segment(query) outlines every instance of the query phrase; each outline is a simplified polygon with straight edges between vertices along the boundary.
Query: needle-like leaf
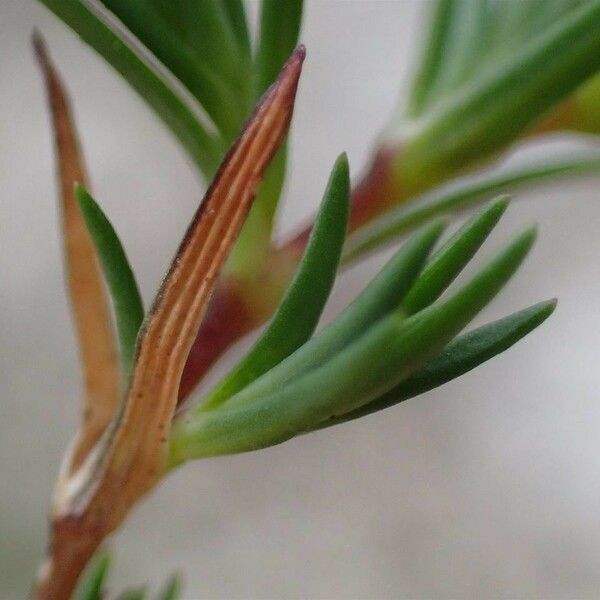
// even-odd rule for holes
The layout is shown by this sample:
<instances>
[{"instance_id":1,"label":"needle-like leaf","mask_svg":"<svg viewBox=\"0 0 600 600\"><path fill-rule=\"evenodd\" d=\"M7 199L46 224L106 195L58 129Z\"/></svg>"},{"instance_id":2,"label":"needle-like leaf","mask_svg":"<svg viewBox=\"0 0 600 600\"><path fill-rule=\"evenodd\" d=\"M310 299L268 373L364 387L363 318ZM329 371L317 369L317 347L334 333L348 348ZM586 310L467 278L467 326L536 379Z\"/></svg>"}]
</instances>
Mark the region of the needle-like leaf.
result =
<instances>
[{"instance_id":1,"label":"needle-like leaf","mask_svg":"<svg viewBox=\"0 0 600 600\"><path fill-rule=\"evenodd\" d=\"M448 240L430 259L402 303L402 307L409 316L425 308L435 301L450 284L474 255L498 222L508 205L508 199L500 198L478 214L473 217Z\"/></svg>"},{"instance_id":2,"label":"needle-like leaf","mask_svg":"<svg viewBox=\"0 0 600 600\"><path fill-rule=\"evenodd\" d=\"M594 174L600 172L600 158L595 154L573 158L550 164L546 164L511 170L505 173L487 175L474 182L460 183L445 187L414 200L415 208L403 206L390 210L359 229L348 238L344 248L343 262L350 263L392 242L399 237L415 229L431 219L441 215L454 214L480 203L499 193L511 191L524 186L560 177Z\"/></svg>"},{"instance_id":3,"label":"needle-like leaf","mask_svg":"<svg viewBox=\"0 0 600 600\"><path fill-rule=\"evenodd\" d=\"M343 154L334 165L323 200L322 205L302 260L295 275L271 321L257 342L245 357L206 398L202 405L202 410L209 410L220 404L283 360L309 339L317 324L334 282L347 227L350 184L347 158Z\"/></svg>"},{"instance_id":4,"label":"needle-like leaf","mask_svg":"<svg viewBox=\"0 0 600 600\"><path fill-rule=\"evenodd\" d=\"M84 418L77 444L73 451L72 468L78 467L117 411L120 394L120 383L117 347L113 332L108 303L104 292L102 278L94 246L74 197L74 185L78 182L85 185L87 178L68 99L58 75L50 60L42 38L36 34L33 39L36 54L44 75L53 126L60 188L65 260L69 293L82 362L85 390Z\"/></svg>"},{"instance_id":5,"label":"needle-like leaf","mask_svg":"<svg viewBox=\"0 0 600 600\"><path fill-rule=\"evenodd\" d=\"M104 584L110 565L110 556L105 553L99 553L90 563L83 573L72 596L72 600L100 600L104 597L103 590Z\"/></svg>"},{"instance_id":6,"label":"needle-like leaf","mask_svg":"<svg viewBox=\"0 0 600 600\"><path fill-rule=\"evenodd\" d=\"M171 466L191 458L248 451L279 443L313 428L319 423L359 408L391 389L414 372L429 358L441 350L499 291L519 266L533 243L536 230L530 229L521 234L481 270L472 280L446 301L431 306L406 320L401 309L383 318L359 338L326 363L249 404L235 406L232 401L218 410L183 417L174 429L171 450Z\"/></svg>"},{"instance_id":7,"label":"needle-like leaf","mask_svg":"<svg viewBox=\"0 0 600 600\"><path fill-rule=\"evenodd\" d=\"M136 357L129 390L122 409L104 438L80 469L60 487L55 499L50 553L38 584L37 597L44 599L68 597L80 572L103 539L119 525L139 498L155 485L165 470L171 422L177 401L177 394L182 371L217 277L238 234L252 202L259 181L287 131L293 110L295 95L305 51L300 46L285 65L276 83L262 99L236 143L232 146L191 223L138 338Z\"/></svg>"},{"instance_id":8,"label":"needle-like leaf","mask_svg":"<svg viewBox=\"0 0 600 600\"><path fill-rule=\"evenodd\" d=\"M224 406L249 404L285 386L293 379L321 365L355 339L361 336L372 324L397 307L420 272L431 249L443 231L444 225L440 222L434 222L425 228L406 243L387 264L381 272L353 302L327 327L277 366L230 399Z\"/></svg>"},{"instance_id":9,"label":"needle-like leaf","mask_svg":"<svg viewBox=\"0 0 600 600\"><path fill-rule=\"evenodd\" d=\"M39 0L50 10L77 33L82 39L102 56L116 71L120 73L150 106L171 130L206 177L211 179L226 147L221 139L209 133L186 103L134 52L130 46L117 35L113 31L83 0Z\"/></svg>"},{"instance_id":10,"label":"needle-like leaf","mask_svg":"<svg viewBox=\"0 0 600 600\"><path fill-rule=\"evenodd\" d=\"M508 349L544 322L552 313L556 305L556 300L542 302L464 334L449 343L440 354L431 359L421 368L403 382L377 399L353 411L320 424L316 429L320 429L353 420L379 411L436 388L466 373Z\"/></svg>"},{"instance_id":11,"label":"needle-like leaf","mask_svg":"<svg viewBox=\"0 0 600 600\"><path fill-rule=\"evenodd\" d=\"M76 190L76 197L89 232L94 242L113 301L119 335L123 376L128 379L132 367L137 336L144 317L143 305L135 277L121 243L110 222L101 209L85 188L78 186Z\"/></svg>"}]
</instances>

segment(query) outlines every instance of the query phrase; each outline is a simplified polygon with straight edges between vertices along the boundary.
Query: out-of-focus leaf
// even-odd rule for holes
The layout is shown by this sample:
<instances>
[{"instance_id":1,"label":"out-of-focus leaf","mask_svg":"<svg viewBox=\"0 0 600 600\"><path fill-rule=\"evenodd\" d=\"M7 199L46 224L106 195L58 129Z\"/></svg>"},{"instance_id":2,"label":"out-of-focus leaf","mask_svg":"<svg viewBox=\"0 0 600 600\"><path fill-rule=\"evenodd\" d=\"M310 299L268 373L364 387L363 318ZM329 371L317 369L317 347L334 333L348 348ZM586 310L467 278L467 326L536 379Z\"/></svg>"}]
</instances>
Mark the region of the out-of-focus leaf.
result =
<instances>
[{"instance_id":1,"label":"out-of-focus leaf","mask_svg":"<svg viewBox=\"0 0 600 600\"><path fill-rule=\"evenodd\" d=\"M409 116L417 116L427 104L432 92L432 85L439 73L444 54L445 43L448 35L452 4L452 0L440 0L427 6L431 9L431 21L429 34L424 47L424 51L411 88L408 112Z\"/></svg>"},{"instance_id":2,"label":"out-of-focus leaf","mask_svg":"<svg viewBox=\"0 0 600 600\"><path fill-rule=\"evenodd\" d=\"M444 99L448 93L457 91L484 76L486 71L512 59L522 51L522 47L541 35L584 2L577 0L528 0L524 1L488 0L438 0L432 4L429 35L423 47L423 54L412 84L408 115L414 117L425 112Z\"/></svg>"},{"instance_id":3,"label":"out-of-focus leaf","mask_svg":"<svg viewBox=\"0 0 600 600\"><path fill-rule=\"evenodd\" d=\"M408 291L421 270L431 249L443 231L444 226L440 221L429 225L407 242L388 263L382 271L352 303L329 325L325 329L290 356L229 400L224 406L238 406L251 403L285 386L292 380L324 363L353 340L359 337L374 323L386 314L396 308Z\"/></svg>"},{"instance_id":4,"label":"out-of-focus leaf","mask_svg":"<svg viewBox=\"0 0 600 600\"><path fill-rule=\"evenodd\" d=\"M454 0L449 3L447 33L443 50L443 63L438 70L436 79L432 83L431 94L436 101L442 98L448 91L456 88L468 78L472 78L478 67L481 56L485 51L486 39L486 30L488 13L486 0Z\"/></svg>"},{"instance_id":5,"label":"out-of-focus leaf","mask_svg":"<svg viewBox=\"0 0 600 600\"><path fill-rule=\"evenodd\" d=\"M210 179L213 175L224 153L225 145L221 139L209 133L187 105L128 45L81 0L39 0L43 4L72 29L89 45L95 50L118 72L124 77L127 81L154 110L175 135L204 175Z\"/></svg>"},{"instance_id":6,"label":"out-of-focus leaf","mask_svg":"<svg viewBox=\"0 0 600 600\"><path fill-rule=\"evenodd\" d=\"M202 410L209 410L220 404L276 365L307 341L313 333L330 292L335 278L347 227L350 183L347 157L342 154L333 168L317 219L302 260L294 278L267 328L247 355L206 398L202 405Z\"/></svg>"},{"instance_id":7,"label":"out-of-focus leaf","mask_svg":"<svg viewBox=\"0 0 600 600\"><path fill-rule=\"evenodd\" d=\"M351 412L320 424L316 429L322 428L350 421L395 405L403 401L436 388L466 373L508 349L544 322L552 313L556 305L556 300L542 302L464 334L451 341L440 354L431 359L422 367L407 379L394 388L377 399Z\"/></svg>"},{"instance_id":8,"label":"out-of-focus leaf","mask_svg":"<svg viewBox=\"0 0 600 600\"><path fill-rule=\"evenodd\" d=\"M577 158L565 160L552 164L546 164L511 170L505 173L488 175L474 182L469 182L439 189L415 200L416 207L401 206L385 213L359 229L349 237L345 245L343 256L343 262L352 262L387 244L406 233L412 231L429 220L441 215L454 214L488 199L496 194L514 190L523 186L536 184L555 178L600 173L600 158L596 155L588 155Z\"/></svg>"},{"instance_id":9,"label":"out-of-focus leaf","mask_svg":"<svg viewBox=\"0 0 600 600\"><path fill-rule=\"evenodd\" d=\"M231 21L233 3L229 2L229 6L222 0L136 0L137 2L154 7L168 23L182 43L191 49L197 61L207 66L226 80L240 93L244 92L245 82L249 74L247 53L240 50L237 34ZM278 76L279 68L274 77ZM285 58L289 57L290 51Z\"/></svg>"},{"instance_id":10,"label":"out-of-focus leaf","mask_svg":"<svg viewBox=\"0 0 600 600\"><path fill-rule=\"evenodd\" d=\"M87 191L79 185L76 190L76 197L89 232L94 242L113 301L120 343L122 368L124 377L128 378L131 371L135 350L135 346L138 333L144 318L144 309L140 293L132 270L122 245L112 225L99 206Z\"/></svg>"},{"instance_id":11,"label":"out-of-focus leaf","mask_svg":"<svg viewBox=\"0 0 600 600\"><path fill-rule=\"evenodd\" d=\"M250 59L250 41L249 37L247 19L245 10L243 0L222 0L223 8L228 18L232 30L235 36L241 51L245 55Z\"/></svg>"},{"instance_id":12,"label":"out-of-focus leaf","mask_svg":"<svg viewBox=\"0 0 600 600\"><path fill-rule=\"evenodd\" d=\"M568 96L600 68L600 0L591 0L570 11L554 25L532 39L506 60L489 66L480 77L469 81L469 85L448 96L420 118L409 120L399 127L402 139L402 150L395 159L393 167L395 177L409 189L421 189L443 180L475 161L480 161L503 148L537 120L550 108Z\"/></svg>"},{"instance_id":13,"label":"out-of-focus leaf","mask_svg":"<svg viewBox=\"0 0 600 600\"><path fill-rule=\"evenodd\" d=\"M72 596L72 600L102 600L103 596L103 588L110 564L110 558L108 554L101 552L93 559L83 573Z\"/></svg>"},{"instance_id":14,"label":"out-of-focus leaf","mask_svg":"<svg viewBox=\"0 0 600 600\"><path fill-rule=\"evenodd\" d=\"M461 271L480 247L498 222L508 205L507 199L501 198L473 217L448 240L430 259L402 303L403 310L408 314L413 314L425 308L437 299Z\"/></svg>"},{"instance_id":15,"label":"out-of-focus leaf","mask_svg":"<svg viewBox=\"0 0 600 600\"><path fill-rule=\"evenodd\" d=\"M231 402L216 410L184 417L172 430L171 466L192 458L248 451L279 443L313 428L319 423L359 408L393 388L419 368L426 360L441 350L497 293L517 269L533 243L535 231L531 229L522 233L481 270L473 279L446 301L431 306L406 320L400 309L383 318L360 337L324 364L249 404L236 406Z\"/></svg>"},{"instance_id":16,"label":"out-of-focus leaf","mask_svg":"<svg viewBox=\"0 0 600 600\"><path fill-rule=\"evenodd\" d=\"M303 6L303 0L263 0L261 4L260 27L255 69L256 73L255 96L259 96L271 85L284 62L293 50L297 43L301 22Z\"/></svg>"},{"instance_id":17,"label":"out-of-focus leaf","mask_svg":"<svg viewBox=\"0 0 600 600\"><path fill-rule=\"evenodd\" d=\"M126 27L182 82L200 103L226 139L231 140L238 130L245 115L245 98L240 98L239 92L224 78L210 61L210 56L198 55L161 14L149 0L137 0L125 2L121 0L101 0L104 5L121 20ZM202 38L210 37L209 24L198 18L194 19L203 30ZM178 1L171 3L170 13L177 12ZM200 1L199 6L205 4Z\"/></svg>"}]
</instances>

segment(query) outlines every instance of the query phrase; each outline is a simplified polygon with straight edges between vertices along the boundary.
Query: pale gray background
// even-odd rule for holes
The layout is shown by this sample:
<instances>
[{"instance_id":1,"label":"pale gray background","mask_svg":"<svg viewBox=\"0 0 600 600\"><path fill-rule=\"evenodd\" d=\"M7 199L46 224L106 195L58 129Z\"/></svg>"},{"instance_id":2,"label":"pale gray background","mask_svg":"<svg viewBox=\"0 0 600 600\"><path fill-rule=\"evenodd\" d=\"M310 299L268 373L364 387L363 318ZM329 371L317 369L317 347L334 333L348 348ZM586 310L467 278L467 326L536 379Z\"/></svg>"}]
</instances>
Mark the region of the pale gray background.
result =
<instances>
[{"instance_id":1,"label":"pale gray background","mask_svg":"<svg viewBox=\"0 0 600 600\"><path fill-rule=\"evenodd\" d=\"M540 241L518 277L484 315L487 319L555 294L561 301L552 321L508 353L449 386L374 417L261 452L195 463L179 471L134 514L116 540L113 588L149 580L155 585L176 568L186 574L186 598L593 598L600 588L600 426L598 349L600 345L598 180L563 184L519 196L490 245L523 223L537 220L541 226ZM204 189L180 149L137 96L107 66L32 0L0 0L0 340L0 482L0 599L23 599L43 546L49 496L62 451L76 425L80 378L63 287L48 120L39 77L28 45L31 28L40 26L71 89L96 193L122 236L148 302ZM375 133L382 128L407 79L426 5L418 2L342 2L309 0L303 33L308 55L298 99L291 153L292 170L280 230L289 230L316 207L334 156L347 149L355 175L364 167ZM329 316L345 304L383 260L382 256L342 276L328 311Z\"/></svg>"}]
</instances>

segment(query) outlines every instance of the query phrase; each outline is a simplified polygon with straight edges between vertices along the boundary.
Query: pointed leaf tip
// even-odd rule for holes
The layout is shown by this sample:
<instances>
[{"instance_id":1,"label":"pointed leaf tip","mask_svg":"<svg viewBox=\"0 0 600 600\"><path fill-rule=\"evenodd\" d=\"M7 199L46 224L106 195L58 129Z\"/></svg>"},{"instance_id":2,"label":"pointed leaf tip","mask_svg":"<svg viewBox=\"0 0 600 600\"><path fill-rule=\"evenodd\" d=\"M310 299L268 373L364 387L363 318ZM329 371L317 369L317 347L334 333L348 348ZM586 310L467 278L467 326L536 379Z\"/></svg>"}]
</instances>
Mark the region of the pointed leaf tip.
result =
<instances>
[{"instance_id":1,"label":"pointed leaf tip","mask_svg":"<svg viewBox=\"0 0 600 600\"><path fill-rule=\"evenodd\" d=\"M75 196L82 214L89 233L95 245L102 269L112 297L119 335L123 376L126 381L130 373L134 355L137 335L144 318L144 311L141 297L134 274L118 236L112 225L100 207L88 191L81 184L75 183Z\"/></svg>"},{"instance_id":2,"label":"pointed leaf tip","mask_svg":"<svg viewBox=\"0 0 600 600\"><path fill-rule=\"evenodd\" d=\"M72 455L72 469L80 464L114 415L119 402L119 376L117 358L117 348L113 333L109 307L105 295L95 249L75 199L74 182L86 183L87 175L67 92L63 85L59 74L53 64L42 35L35 29L32 34L32 44L44 81L54 142L60 196L59 201L62 224L63 245L68 289L76 333L81 355L85 388L84 418L76 447Z\"/></svg>"},{"instance_id":3,"label":"pointed leaf tip","mask_svg":"<svg viewBox=\"0 0 600 600\"><path fill-rule=\"evenodd\" d=\"M199 411L209 410L222 403L278 364L304 344L312 335L334 283L348 222L350 186L349 166L346 155L342 154L338 157L330 175L319 212L302 259L295 274L269 324L247 355L213 390L199 407Z\"/></svg>"},{"instance_id":4,"label":"pointed leaf tip","mask_svg":"<svg viewBox=\"0 0 600 600\"><path fill-rule=\"evenodd\" d=\"M436 300L458 275L475 254L499 221L508 206L508 200L503 197L491 203L464 224L431 258L403 302L403 309L409 314L413 314L423 309Z\"/></svg>"}]
</instances>

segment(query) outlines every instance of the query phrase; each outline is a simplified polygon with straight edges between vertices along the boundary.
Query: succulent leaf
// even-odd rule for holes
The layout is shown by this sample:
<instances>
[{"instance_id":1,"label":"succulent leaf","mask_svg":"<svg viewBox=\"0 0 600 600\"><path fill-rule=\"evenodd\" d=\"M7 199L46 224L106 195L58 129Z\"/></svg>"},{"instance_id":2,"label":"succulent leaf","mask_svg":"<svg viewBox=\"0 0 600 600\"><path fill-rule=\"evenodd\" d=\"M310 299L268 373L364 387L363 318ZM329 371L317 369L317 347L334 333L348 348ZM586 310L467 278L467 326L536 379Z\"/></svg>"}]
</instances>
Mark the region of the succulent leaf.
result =
<instances>
[{"instance_id":1,"label":"succulent leaf","mask_svg":"<svg viewBox=\"0 0 600 600\"><path fill-rule=\"evenodd\" d=\"M118 236L110 222L94 199L82 186L77 186L76 191L76 198L89 232L94 242L113 301L119 335L123 376L127 379L131 371L135 350L135 346L138 333L144 318L144 310L141 297L134 274Z\"/></svg>"},{"instance_id":2,"label":"succulent leaf","mask_svg":"<svg viewBox=\"0 0 600 600\"><path fill-rule=\"evenodd\" d=\"M318 429L350 421L379 411L436 388L466 373L508 349L544 322L555 310L556 300L542 302L480 327L458 337L449 343L443 350L407 379L377 399L340 417L332 419L319 425Z\"/></svg>"},{"instance_id":3,"label":"succulent leaf","mask_svg":"<svg viewBox=\"0 0 600 600\"><path fill-rule=\"evenodd\" d=\"M317 324L334 282L347 227L350 180L347 158L343 154L334 165L323 199L322 205L302 260L293 279L267 328L245 357L207 397L202 404L202 410L209 410L220 404L283 360L310 338Z\"/></svg>"},{"instance_id":4,"label":"succulent leaf","mask_svg":"<svg viewBox=\"0 0 600 600\"><path fill-rule=\"evenodd\" d=\"M294 379L321 365L354 340L361 336L368 328L385 315L397 307L420 272L431 249L443 231L444 225L440 222L434 222L424 228L405 244L392 258L380 273L352 303L329 325L290 356L229 400L224 406L238 406L251 403L270 393L280 389Z\"/></svg>"},{"instance_id":5,"label":"succulent leaf","mask_svg":"<svg viewBox=\"0 0 600 600\"><path fill-rule=\"evenodd\" d=\"M486 239L496 225L508 206L508 199L500 198L473 217L450 238L429 260L402 303L403 310L409 315L416 313L425 308L435 301L450 284L474 255Z\"/></svg>"},{"instance_id":6,"label":"succulent leaf","mask_svg":"<svg viewBox=\"0 0 600 600\"><path fill-rule=\"evenodd\" d=\"M520 234L466 284L446 300L434 304L407 318L401 306L381 318L367 329L361 328L359 336L340 348L322 356L322 360L307 367L302 362L293 369L294 354L288 360L286 378L274 378L272 374L286 364L286 360L219 408L208 412L194 411L174 423L170 452L172 467L192 458L248 451L279 443L316 427L323 422L360 408L392 389L416 371L459 333L500 290L519 266L533 243L536 230L528 229ZM463 240L461 236L454 238L454 244L460 246ZM312 346L309 341L297 354Z\"/></svg>"}]
</instances>

